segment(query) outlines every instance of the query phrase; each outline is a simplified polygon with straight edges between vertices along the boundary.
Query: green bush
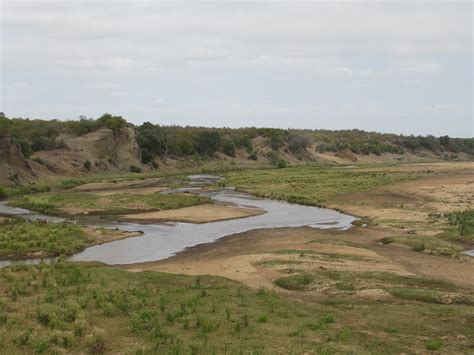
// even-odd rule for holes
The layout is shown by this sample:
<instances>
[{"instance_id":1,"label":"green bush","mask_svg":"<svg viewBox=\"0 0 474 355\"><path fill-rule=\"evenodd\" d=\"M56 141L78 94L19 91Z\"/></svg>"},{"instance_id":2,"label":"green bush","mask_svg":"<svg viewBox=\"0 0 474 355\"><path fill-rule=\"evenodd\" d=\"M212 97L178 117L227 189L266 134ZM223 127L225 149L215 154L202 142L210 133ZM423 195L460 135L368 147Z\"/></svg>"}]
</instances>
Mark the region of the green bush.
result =
<instances>
[{"instance_id":1,"label":"green bush","mask_svg":"<svg viewBox=\"0 0 474 355\"><path fill-rule=\"evenodd\" d=\"M92 165L90 161L88 160L86 160L83 165L86 170L89 171L91 169L91 165Z\"/></svg>"},{"instance_id":2,"label":"green bush","mask_svg":"<svg viewBox=\"0 0 474 355\"><path fill-rule=\"evenodd\" d=\"M143 170L139 167L131 165L129 169L131 171L129 172L136 173L141 173L142 171Z\"/></svg>"},{"instance_id":3,"label":"green bush","mask_svg":"<svg viewBox=\"0 0 474 355\"><path fill-rule=\"evenodd\" d=\"M435 351L439 350L443 347L443 343L442 340L438 339L430 339L426 341L425 345L427 350L430 350Z\"/></svg>"}]
</instances>

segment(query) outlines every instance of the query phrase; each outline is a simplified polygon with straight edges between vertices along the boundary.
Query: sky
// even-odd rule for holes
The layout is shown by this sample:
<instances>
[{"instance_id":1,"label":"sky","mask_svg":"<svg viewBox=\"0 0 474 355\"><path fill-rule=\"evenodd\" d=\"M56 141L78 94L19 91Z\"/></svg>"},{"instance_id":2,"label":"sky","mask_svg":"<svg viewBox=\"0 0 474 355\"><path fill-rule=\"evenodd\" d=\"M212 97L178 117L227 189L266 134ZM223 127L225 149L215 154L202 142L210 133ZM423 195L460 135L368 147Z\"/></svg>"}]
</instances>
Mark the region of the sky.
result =
<instances>
[{"instance_id":1,"label":"sky","mask_svg":"<svg viewBox=\"0 0 474 355\"><path fill-rule=\"evenodd\" d=\"M404 134L473 137L473 5L471 1L288 1L86 1L0 0L1 26L0 108L8 117L76 119L80 115L96 118L106 112L122 116L136 125L146 121L162 124L224 127L241 127L246 126L321 129L357 129Z\"/></svg>"}]
</instances>

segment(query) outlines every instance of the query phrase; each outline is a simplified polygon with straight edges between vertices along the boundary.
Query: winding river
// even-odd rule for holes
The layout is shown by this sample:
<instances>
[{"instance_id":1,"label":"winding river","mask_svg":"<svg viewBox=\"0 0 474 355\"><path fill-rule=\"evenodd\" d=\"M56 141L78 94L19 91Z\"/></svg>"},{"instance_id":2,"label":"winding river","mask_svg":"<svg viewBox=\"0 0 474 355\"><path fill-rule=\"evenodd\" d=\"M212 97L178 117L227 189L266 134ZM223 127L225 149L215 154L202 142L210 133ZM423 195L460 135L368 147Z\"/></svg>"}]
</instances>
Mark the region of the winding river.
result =
<instances>
[{"instance_id":1,"label":"winding river","mask_svg":"<svg viewBox=\"0 0 474 355\"><path fill-rule=\"evenodd\" d=\"M220 238L230 235L256 229L286 227L298 227L305 226L322 229L334 228L339 229L348 229L356 218L330 209L305 206L267 199L261 199L245 194L236 192L232 189L222 189L218 191L205 194L217 202L233 204L242 207L264 209L266 213L259 215L245 218L199 224L181 223L161 224L116 223L108 224L104 227L130 231L143 231L143 236L124 239L105 244L90 247L68 258L74 261L99 261L108 264L128 264L161 260L170 257L187 248L200 244L212 242ZM31 219L41 218L53 222L60 222L61 218L46 216L22 209L12 208L1 202L0 207L0 214L13 214ZM189 186L178 191L194 189L205 186L215 181L220 177L205 175L191 175ZM0 267L15 263L16 261L0 261ZM22 263L36 263L40 260L31 259L18 261Z\"/></svg>"}]
</instances>

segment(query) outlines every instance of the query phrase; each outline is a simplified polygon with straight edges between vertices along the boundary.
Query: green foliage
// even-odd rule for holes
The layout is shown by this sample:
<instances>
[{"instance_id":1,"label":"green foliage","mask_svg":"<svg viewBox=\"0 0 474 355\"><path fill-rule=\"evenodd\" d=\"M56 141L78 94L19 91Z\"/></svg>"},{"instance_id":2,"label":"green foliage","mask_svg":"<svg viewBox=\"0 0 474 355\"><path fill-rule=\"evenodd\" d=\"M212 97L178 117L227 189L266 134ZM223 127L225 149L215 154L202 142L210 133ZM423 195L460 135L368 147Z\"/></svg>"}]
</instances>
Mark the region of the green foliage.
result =
<instances>
[{"instance_id":1,"label":"green foliage","mask_svg":"<svg viewBox=\"0 0 474 355\"><path fill-rule=\"evenodd\" d=\"M311 165L313 166L293 166L282 170L270 169L259 169L231 172L224 174L226 178L225 183L229 186L236 186L239 190L251 193L260 197L266 197L301 204L318 206L327 201L331 197L339 194L362 191L388 184L414 179L420 176L414 173L388 172L383 170L363 171L356 169L342 169ZM277 156L273 151L272 155Z\"/></svg>"},{"instance_id":2,"label":"green foliage","mask_svg":"<svg viewBox=\"0 0 474 355\"><path fill-rule=\"evenodd\" d=\"M88 160L86 160L83 165L86 170L89 171L91 169L91 165L92 165L90 161Z\"/></svg>"},{"instance_id":3,"label":"green foliage","mask_svg":"<svg viewBox=\"0 0 474 355\"><path fill-rule=\"evenodd\" d=\"M205 156L211 156L219 150L221 146L221 137L218 131L210 130L204 130L198 134L195 138L195 146L198 153Z\"/></svg>"},{"instance_id":4,"label":"green foliage","mask_svg":"<svg viewBox=\"0 0 474 355\"><path fill-rule=\"evenodd\" d=\"M443 346L443 341L439 339L428 339L425 344L426 345L426 349L429 350L435 351L440 350Z\"/></svg>"},{"instance_id":5,"label":"green foliage","mask_svg":"<svg viewBox=\"0 0 474 355\"><path fill-rule=\"evenodd\" d=\"M73 192L66 191L42 194L26 195L19 199L12 200L8 203L13 206L20 207L48 214L59 215L68 215L63 209L70 208L81 210L91 215L97 214L102 215L112 215L142 212L157 210L178 208L192 206L209 202L209 198L191 194L161 194L157 193L148 195L128 193L118 193L110 195L106 197L93 193Z\"/></svg>"},{"instance_id":6,"label":"green foliage","mask_svg":"<svg viewBox=\"0 0 474 355\"><path fill-rule=\"evenodd\" d=\"M131 165L129 168L130 172L135 173L141 173L142 171L143 170L139 167Z\"/></svg>"},{"instance_id":7,"label":"green foliage","mask_svg":"<svg viewBox=\"0 0 474 355\"><path fill-rule=\"evenodd\" d=\"M300 274L298 275L294 275L292 276L279 278L275 280L275 284L278 286L288 290L295 290L299 291L307 289L312 282L314 278L311 274Z\"/></svg>"},{"instance_id":8,"label":"green foliage","mask_svg":"<svg viewBox=\"0 0 474 355\"><path fill-rule=\"evenodd\" d=\"M115 132L119 131L126 126L127 122L120 116L114 116L108 113L107 113L98 118L97 122L100 127L105 127L110 129Z\"/></svg>"},{"instance_id":9,"label":"green foliage","mask_svg":"<svg viewBox=\"0 0 474 355\"><path fill-rule=\"evenodd\" d=\"M19 218L11 218L0 224L0 257L18 257L35 254L41 256L64 255L69 255L84 249L88 243L89 239L80 227L76 225L67 223L45 223L37 221L30 221Z\"/></svg>"},{"instance_id":10,"label":"green foliage","mask_svg":"<svg viewBox=\"0 0 474 355\"><path fill-rule=\"evenodd\" d=\"M463 211L450 213L446 214L450 225L456 227L457 233L461 241L471 242L474 241L474 209L470 209L472 210L467 210Z\"/></svg>"},{"instance_id":11,"label":"green foliage","mask_svg":"<svg viewBox=\"0 0 474 355\"><path fill-rule=\"evenodd\" d=\"M229 140L225 140L223 143L222 149L223 153L229 156L234 157L235 157L235 145L233 141Z\"/></svg>"},{"instance_id":12,"label":"green foliage","mask_svg":"<svg viewBox=\"0 0 474 355\"><path fill-rule=\"evenodd\" d=\"M2 353L32 353L37 351L66 353L120 353L124 351L137 354L172 353L250 353L335 353L351 351L358 353L377 353L381 351L397 353L422 352L429 347L427 339L437 339L442 334L454 339L460 335L468 337L470 329L465 323L472 314L472 307L461 305L446 305L442 307L435 304L382 301L358 298L339 298L333 294L320 294L317 302L294 301L268 290L257 291L225 278L206 276L199 277L151 272L129 272L123 269L82 264L72 264L64 261L45 265L8 267L0 270L0 312L7 315L5 325L0 324L0 348ZM469 353L469 341L460 341L444 343L442 350L450 353ZM315 345L315 339L326 339L321 344ZM346 272L335 272L344 279ZM352 281L354 275L346 275ZM379 334L384 328L386 333Z\"/></svg>"},{"instance_id":13,"label":"green foliage","mask_svg":"<svg viewBox=\"0 0 474 355\"><path fill-rule=\"evenodd\" d=\"M254 161L258 160L258 157L256 152L254 150L253 152L249 154L248 159L251 160L256 160Z\"/></svg>"}]
</instances>

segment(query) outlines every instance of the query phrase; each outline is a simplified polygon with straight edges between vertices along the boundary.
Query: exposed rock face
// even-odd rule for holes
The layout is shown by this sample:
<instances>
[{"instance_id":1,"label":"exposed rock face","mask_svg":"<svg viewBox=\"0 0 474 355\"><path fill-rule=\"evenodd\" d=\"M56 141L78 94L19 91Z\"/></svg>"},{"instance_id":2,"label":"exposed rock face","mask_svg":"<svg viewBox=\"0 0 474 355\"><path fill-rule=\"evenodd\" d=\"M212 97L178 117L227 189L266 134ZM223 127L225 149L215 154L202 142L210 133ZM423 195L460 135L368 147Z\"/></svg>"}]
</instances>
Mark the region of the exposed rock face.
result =
<instances>
[{"instance_id":1,"label":"exposed rock face","mask_svg":"<svg viewBox=\"0 0 474 355\"><path fill-rule=\"evenodd\" d=\"M105 128L77 137L68 136L60 137L65 143L65 148L58 149L53 151L42 151L34 153L31 158L42 161L45 166L53 173L67 176L74 175L80 172L88 172L84 164L87 160L91 162L90 171L128 171L131 165L136 166L141 166L141 160L140 151L136 141L136 135L134 127L127 127L117 132Z\"/></svg>"},{"instance_id":2,"label":"exposed rock face","mask_svg":"<svg viewBox=\"0 0 474 355\"><path fill-rule=\"evenodd\" d=\"M0 182L13 183L22 183L36 177L31 167L22 154L18 146L12 140L10 136L0 136Z\"/></svg>"}]
</instances>

